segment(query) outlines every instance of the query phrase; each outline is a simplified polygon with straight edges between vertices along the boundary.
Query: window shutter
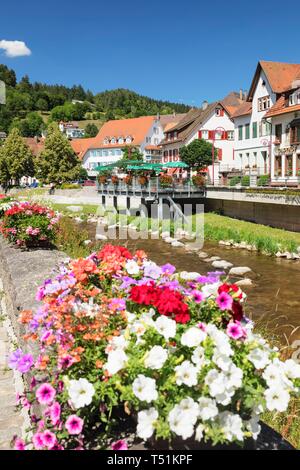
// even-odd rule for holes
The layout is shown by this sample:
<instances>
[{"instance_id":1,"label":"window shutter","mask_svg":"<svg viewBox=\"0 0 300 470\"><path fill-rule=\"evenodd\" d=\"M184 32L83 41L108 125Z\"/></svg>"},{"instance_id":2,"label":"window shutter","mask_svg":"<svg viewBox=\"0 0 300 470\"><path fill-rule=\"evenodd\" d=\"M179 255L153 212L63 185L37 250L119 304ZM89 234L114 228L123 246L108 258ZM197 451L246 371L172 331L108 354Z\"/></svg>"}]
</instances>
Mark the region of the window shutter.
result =
<instances>
[{"instance_id":1,"label":"window shutter","mask_svg":"<svg viewBox=\"0 0 300 470\"><path fill-rule=\"evenodd\" d=\"M224 109L220 109L220 117L224 116Z\"/></svg>"},{"instance_id":2,"label":"window shutter","mask_svg":"<svg viewBox=\"0 0 300 470\"><path fill-rule=\"evenodd\" d=\"M208 131L208 138L209 140L213 140L213 137L214 131Z\"/></svg>"},{"instance_id":3,"label":"window shutter","mask_svg":"<svg viewBox=\"0 0 300 470\"><path fill-rule=\"evenodd\" d=\"M202 131L200 131L202 130L198 131L198 138L201 139L202 137Z\"/></svg>"},{"instance_id":4,"label":"window shutter","mask_svg":"<svg viewBox=\"0 0 300 470\"><path fill-rule=\"evenodd\" d=\"M221 162L222 160L222 149L218 149L218 158Z\"/></svg>"}]
</instances>

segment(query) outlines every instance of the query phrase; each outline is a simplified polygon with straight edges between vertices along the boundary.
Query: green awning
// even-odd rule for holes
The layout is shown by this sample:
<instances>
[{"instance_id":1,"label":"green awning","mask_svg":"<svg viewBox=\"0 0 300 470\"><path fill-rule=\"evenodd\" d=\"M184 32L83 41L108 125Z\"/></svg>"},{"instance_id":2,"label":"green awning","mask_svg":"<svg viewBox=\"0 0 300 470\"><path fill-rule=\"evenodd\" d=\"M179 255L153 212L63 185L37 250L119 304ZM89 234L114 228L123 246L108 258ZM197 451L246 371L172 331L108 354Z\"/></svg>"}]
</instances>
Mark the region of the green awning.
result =
<instances>
[{"instance_id":1,"label":"green awning","mask_svg":"<svg viewBox=\"0 0 300 470\"><path fill-rule=\"evenodd\" d=\"M189 166L185 163L181 161L177 161L179 162L168 162L162 165L165 168L188 168Z\"/></svg>"}]
</instances>

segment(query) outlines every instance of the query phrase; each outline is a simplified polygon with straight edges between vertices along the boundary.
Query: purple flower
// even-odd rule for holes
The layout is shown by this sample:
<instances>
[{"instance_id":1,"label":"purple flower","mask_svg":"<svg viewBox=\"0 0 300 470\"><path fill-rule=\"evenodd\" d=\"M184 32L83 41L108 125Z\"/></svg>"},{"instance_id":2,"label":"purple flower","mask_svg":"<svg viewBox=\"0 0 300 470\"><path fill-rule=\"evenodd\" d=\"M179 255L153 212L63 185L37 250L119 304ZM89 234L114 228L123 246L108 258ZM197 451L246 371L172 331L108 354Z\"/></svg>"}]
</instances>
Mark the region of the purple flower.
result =
<instances>
[{"instance_id":1,"label":"purple flower","mask_svg":"<svg viewBox=\"0 0 300 470\"><path fill-rule=\"evenodd\" d=\"M130 287L132 285L136 284L136 280L133 279L133 278L126 276L125 276L121 278L122 280L122 284L118 287L121 289L126 289Z\"/></svg>"},{"instance_id":2,"label":"purple flower","mask_svg":"<svg viewBox=\"0 0 300 470\"><path fill-rule=\"evenodd\" d=\"M10 355L8 365L9 363L9 367L13 369L17 369L18 364L23 354L22 350L21 349L17 349Z\"/></svg>"},{"instance_id":3,"label":"purple flower","mask_svg":"<svg viewBox=\"0 0 300 470\"><path fill-rule=\"evenodd\" d=\"M150 261L146 261L144 264L144 275L145 277L149 277L153 279L157 279L161 276L162 272L162 269L155 263Z\"/></svg>"},{"instance_id":4,"label":"purple flower","mask_svg":"<svg viewBox=\"0 0 300 470\"><path fill-rule=\"evenodd\" d=\"M118 451L123 450L128 450L128 446L125 440L119 440L115 442L111 445L112 450Z\"/></svg>"},{"instance_id":5,"label":"purple flower","mask_svg":"<svg viewBox=\"0 0 300 470\"><path fill-rule=\"evenodd\" d=\"M242 328L241 324L238 322L230 322L231 323L228 323L227 329L226 331L229 337L236 340L243 338L246 336L246 332L244 328Z\"/></svg>"},{"instance_id":6,"label":"purple flower","mask_svg":"<svg viewBox=\"0 0 300 470\"><path fill-rule=\"evenodd\" d=\"M201 291L197 290L193 290L191 293L193 297L193 299L195 302L196 303L201 303L205 298L204 294Z\"/></svg>"},{"instance_id":7,"label":"purple flower","mask_svg":"<svg viewBox=\"0 0 300 470\"><path fill-rule=\"evenodd\" d=\"M174 274L174 273L176 270L175 266L171 265L173 264L168 263L166 264L162 266L161 265L161 270L163 274L170 276L170 275Z\"/></svg>"},{"instance_id":8,"label":"purple flower","mask_svg":"<svg viewBox=\"0 0 300 470\"><path fill-rule=\"evenodd\" d=\"M37 389L36 393L36 397L39 403L43 405L50 405L53 401L56 394L56 392L54 388L49 384L48 383L44 383Z\"/></svg>"},{"instance_id":9,"label":"purple flower","mask_svg":"<svg viewBox=\"0 0 300 470\"><path fill-rule=\"evenodd\" d=\"M126 308L126 302L124 299L120 298L112 298L109 304L109 308L115 311L116 310L125 310Z\"/></svg>"},{"instance_id":10,"label":"purple flower","mask_svg":"<svg viewBox=\"0 0 300 470\"><path fill-rule=\"evenodd\" d=\"M26 373L30 370L33 365L33 356L30 354L23 354L23 353L20 348L11 354L9 360L9 366L10 368L18 370L22 374Z\"/></svg>"}]
</instances>

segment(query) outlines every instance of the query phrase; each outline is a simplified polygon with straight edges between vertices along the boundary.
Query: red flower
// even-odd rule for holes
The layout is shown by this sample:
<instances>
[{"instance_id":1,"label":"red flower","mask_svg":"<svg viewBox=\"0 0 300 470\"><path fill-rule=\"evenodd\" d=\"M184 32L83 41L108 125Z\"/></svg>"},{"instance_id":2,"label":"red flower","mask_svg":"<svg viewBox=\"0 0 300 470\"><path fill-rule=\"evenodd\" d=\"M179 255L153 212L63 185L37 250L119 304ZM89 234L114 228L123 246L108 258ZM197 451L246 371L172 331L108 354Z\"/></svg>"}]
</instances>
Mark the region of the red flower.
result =
<instances>
[{"instance_id":1,"label":"red flower","mask_svg":"<svg viewBox=\"0 0 300 470\"><path fill-rule=\"evenodd\" d=\"M181 323L183 324L187 323L190 319L190 317L189 313L185 312L187 313L182 312L182 313L175 315L175 320L177 323Z\"/></svg>"},{"instance_id":2,"label":"red flower","mask_svg":"<svg viewBox=\"0 0 300 470\"><path fill-rule=\"evenodd\" d=\"M155 287L153 283L150 285L133 286L130 293L130 299L135 302L139 304L146 305L153 305L157 302L158 296L158 289L156 288Z\"/></svg>"},{"instance_id":3,"label":"red flower","mask_svg":"<svg viewBox=\"0 0 300 470\"><path fill-rule=\"evenodd\" d=\"M234 321L241 321L243 317L243 309L241 304L237 301L233 301L232 308L231 308Z\"/></svg>"}]
</instances>

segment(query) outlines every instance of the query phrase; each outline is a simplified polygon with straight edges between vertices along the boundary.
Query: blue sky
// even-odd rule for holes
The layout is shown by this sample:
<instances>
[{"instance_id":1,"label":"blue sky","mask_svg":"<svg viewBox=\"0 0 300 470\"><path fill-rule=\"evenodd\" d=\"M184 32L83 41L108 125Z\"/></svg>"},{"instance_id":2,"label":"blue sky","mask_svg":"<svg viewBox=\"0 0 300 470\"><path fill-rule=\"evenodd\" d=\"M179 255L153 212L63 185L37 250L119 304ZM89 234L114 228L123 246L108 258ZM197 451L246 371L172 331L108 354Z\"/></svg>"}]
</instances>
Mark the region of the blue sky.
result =
<instances>
[{"instance_id":1,"label":"blue sky","mask_svg":"<svg viewBox=\"0 0 300 470\"><path fill-rule=\"evenodd\" d=\"M279 0L253 0L249 2L216 0L204 2L200 0L104 0L52 0L48 2L18 0L3 2L0 13L0 40L23 40L32 53L28 56L9 58L0 49L0 62L15 69L19 78L27 73L32 80L69 85L80 84L94 92L121 87L128 88L152 97L191 104L200 105L204 99L213 100L220 98L232 90L248 89L258 59L300 63L300 40L299 17L296 10L290 9L288 14Z\"/></svg>"}]
</instances>

